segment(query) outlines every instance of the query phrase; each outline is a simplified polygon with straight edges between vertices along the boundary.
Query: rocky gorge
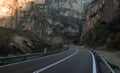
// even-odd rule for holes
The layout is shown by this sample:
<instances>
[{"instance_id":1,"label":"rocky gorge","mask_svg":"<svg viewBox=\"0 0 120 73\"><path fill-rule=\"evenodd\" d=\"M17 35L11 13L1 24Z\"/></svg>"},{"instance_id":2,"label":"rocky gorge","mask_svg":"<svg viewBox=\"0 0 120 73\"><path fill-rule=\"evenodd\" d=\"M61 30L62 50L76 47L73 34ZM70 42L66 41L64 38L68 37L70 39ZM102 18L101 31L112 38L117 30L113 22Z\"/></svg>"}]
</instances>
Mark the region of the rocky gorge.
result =
<instances>
[{"instance_id":1,"label":"rocky gorge","mask_svg":"<svg viewBox=\"0 0 120 73\"><path fill-rule=\"evenodd\" d=\"M55 45L57 45L56 47L63 45L61 44L66 44L72 41L73 40L79 40L80 38L81 32L81 28L82 18L85 10L83 9L87 6L86 5L90 3L92 1L86 0L87 1L81 0L66 0L68 1L60 0L0 0L0 31L1 29L0 38L1 38L0 43L0 52L9 51L11 51L11 47L16 47L12 51L15 50L17 48L20 52L20 50L24 53L31 53L36 47L38 48L34 51L38 50L39 51L38 47L40 47L39 45L43 43L50 46L50 45L54 45L53 49L54 47L55 49ZM5 47L7 49L2 49ZM23 49L26 48L28 49ZM45 48L44 46L43 48ZM32 34L29 34L30 33Z\"/></svg>"},{"instance_id":2,"label":"rocky gorge","mask_svg":"<svg viewBox=\"0 0 120 73\"><path fill-rule=\"evenodd\" d=\"M120 4L119 6L120 1L118 0L0 0L0 52L4 52L0 54L4 55L6 55L17 52L17 51L21 51L21 53L29 53L40 52L44 50L42 49L48 47L52 50L59 47L60 49L63 45L68 44L74 41L74 40L81 44L82 45L89 47L95 47L93 48L104 46L108 48L115 49L119 49L120 47L120 24L119 20L120 16Z\"/></svg>"}]
</instances>

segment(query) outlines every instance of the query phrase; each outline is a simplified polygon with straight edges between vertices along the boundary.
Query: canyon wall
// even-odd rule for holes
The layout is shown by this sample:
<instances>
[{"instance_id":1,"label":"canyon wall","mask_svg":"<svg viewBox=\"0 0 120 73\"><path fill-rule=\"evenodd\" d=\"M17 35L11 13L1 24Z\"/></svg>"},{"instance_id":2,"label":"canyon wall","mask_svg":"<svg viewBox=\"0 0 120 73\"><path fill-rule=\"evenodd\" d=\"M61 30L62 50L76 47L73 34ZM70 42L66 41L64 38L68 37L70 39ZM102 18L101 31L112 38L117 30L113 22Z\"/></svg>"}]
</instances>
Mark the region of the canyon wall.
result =
<instances>
[{"instance_id":1,"label":"canyon wall","mask_svg":"<svg viewBox=\"0 0 120 73\"><path fill-rule=\"evenodd\" d=\"M11 28L15 30L22 31L30 31L35 33L41 37L41 38L44 37L45 41L48 41L46 42L53 41L51 40L55 38L53 37L49 37L49 34L51 36L53 32L51 24L52 26L53 22L50 21L52 21L51 16L47 11L46 7L47 7L45 3L45 0L0 0L0 27L9 28ZM59 40L60 44L62 40ZM58 42L57 40L56 43ZM48 37L46 37L47 35Z\"/></svg>"},{"instance_id":2,"label":"canyon wall","mask_svg":"<svg viewBox=\"0 0 120 73\"><path fill-rule=\"evenodd\" d=\"M31 9L32 3L33 1L31 0L0 0L0 18L1 22L0 20L0 26L4 27L13 28L17 27L17 22L20 20L18 19L24 15L25 11L29 11ZM43 0L34 0L34 4L35 3L39 4L43 4L44 3ZM20 13L22 10L24 13Z\"/></svg>"},{"instance_id":3,"label":"canyon wall","mask_svg":"<svg viewBox=\"0 0 120 73\"><path fill-rule=\"evenodd\" d=\"M47 11L45 3L45 0L0 0L0 55L4 55L15 54L15 55L20 54L25 54L39 52L43 52L43 49L46 47L48 47L47 44L51 46L51 44L56 43L54 44L58 44L62 42L62 39L58 37L49 37L52 31L52 29L50 25L53 24L50 21L50 15ZM53 46L57 46L55 45L54 45L51 47L49 47L49 49L52 48ZM57 49L59 48L61 47L57 47ZM52 42L53 40L53 43L50 43ZM54 49L56 49L55 47Z\"/></svg>"},{"instance_id":4,"label":"canyon wall","mask_svg":"<svg viewBox=\"0 0 120 73\"><path fill-rule=\"evenodd\" d=\"M63 29L60 30L61 32L64 36L68 36L66 39L72 36L73 37L79 37L81 33L81 24L83 17L84 13L85 9L84 11L85 6L91 2L91 0L65 0L67 1L63 0L46 0L46 3L48 7L48 12L52 15L54 20L57 21L58 21L64 26L60 27L60 26L58 27Z\"/></svg>"},{"instance_id":5,"label":"canyon wall","mask_svg":"<svg viewBox=\"0 0 120 73\"><path fill-rule=\"evenodd\" d=\"M62 44L67 44L71 42L72 40L76 39L78 40L80 36L81 32L81 23L85 6L92 1L90 0L0 0L0 55L6 55L13 54L26 53L43 52L44 47L48 47L50 51L51 48L54 49L52 50L61 48Z\"/></svg>"},{"instance_id":6,"label":"canyon wall","mask_svg":"<svg viewBox=\"0 0 120 73\"><path fill-rule=\"evenodd\" d=\"M120 1L118 0L94 0L93 2L88 5L86 11L85 18L82 25L82 33L81 40L82 44L86 44L85 45L93 47L106 46L106 45L110 47L107 48L111 48L120 49L120 40L119 36L120 38L120 33L119 28L120 30L120 24L119 20L120 16Z\"/></svg>"},{"instance_id":7,"label":"canyon wall","mask_svg":"<svg viewBox=\"0 0 120 73\"><path fill-rule=\"evenodd\" d=\"M0 27L10 28L21 31L30 31L35 33L40 36L40 37L45 39L45 41L49 42L56 41L53 39L59 38L59 43L61 43L63 38L67 39L70 37L75 37L79 38L81 33L81 24L83 15L85 10L84 11L85 6L91 2L91 0L65 0L67 1L61 0L0 0ZM57 43L58 43L57 39L56 42Z\"/></svg>"}]
</instances>

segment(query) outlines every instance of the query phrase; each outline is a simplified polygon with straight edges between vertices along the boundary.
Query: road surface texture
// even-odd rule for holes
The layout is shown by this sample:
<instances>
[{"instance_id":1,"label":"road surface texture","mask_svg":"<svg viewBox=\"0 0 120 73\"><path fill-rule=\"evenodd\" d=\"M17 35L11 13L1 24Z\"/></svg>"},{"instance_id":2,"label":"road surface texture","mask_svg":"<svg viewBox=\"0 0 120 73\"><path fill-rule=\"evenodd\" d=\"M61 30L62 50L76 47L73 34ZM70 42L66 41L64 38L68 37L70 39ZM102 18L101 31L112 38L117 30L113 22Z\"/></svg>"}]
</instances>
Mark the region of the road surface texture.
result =
<instances>
[{"instance_id":1,"label":"road surface texture","mask_svg":"<svg viewBox=\"0 0 120 73\"><path fill-rule=\"evenodd\" d=\"M48 56L35 59L19 63L15 64L14 64L3 66L0 67L0 73L110 73L105 71L107 70L101 69L105 72L100 71L100 66L96 66L99 64L95 61L97 61L95 57L92 52L91 52L87 49L83 49L77 46L73 45L71 45L69 50L67 50L67 51L52 55ZM103 66L101 62L101 67L104 67L104 64Z\"/></svg>"}]
</instances>

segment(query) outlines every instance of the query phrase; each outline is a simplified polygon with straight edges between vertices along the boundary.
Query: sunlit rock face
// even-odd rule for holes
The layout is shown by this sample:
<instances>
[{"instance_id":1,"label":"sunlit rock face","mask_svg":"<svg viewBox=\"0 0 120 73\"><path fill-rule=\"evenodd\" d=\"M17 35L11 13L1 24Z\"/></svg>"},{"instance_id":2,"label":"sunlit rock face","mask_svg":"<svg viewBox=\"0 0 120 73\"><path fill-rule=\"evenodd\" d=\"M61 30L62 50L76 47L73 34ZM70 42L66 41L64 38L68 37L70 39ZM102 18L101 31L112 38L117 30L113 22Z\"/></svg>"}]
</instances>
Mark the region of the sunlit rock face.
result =
<instances>
[{"instance_id":1,"label":"sunlit rock face","mask_svg":"<svg viewBox=\"0 0 120 73\"><path fill-rule=\"evenodd\" d=\"M16 8L16 4L15 0L0 0L0 18L5 17L9 17L10 16L15 12Z\"/></svg>"},{"instance_id":2,"label":"sunlit rock face","mask_svg":"<svg viewBox=\"0 0 120 73\"><path fill-rule=\"evenodd\" d=\"M10 17L14 15L15 13L16 8L17 10L17 5L15 0L0 0L0 26L5 27L6 27L7 23L9 23L11 19Z\"/></svg>"},{"instance_id":3,"label":"sunlit rock face","mask_svg":"<svg viewBox=\"0 0 120 73\"><path fill-rule=\"evenodd\" d=\"M0 27L12 28L13 29L21 31L31 31L38 34L38 35L42 37L50 35L52 35L54 31L53 30L51 25L54 25L52 24L57 22L55 22L50 18L50 14L47 11L45 3L45 0L0 0ZM44 38L47 40L47 43L49 40L48 38L48 41L47 38L49 37Z\"/></svg>"},{"instance_id":4,"label":"sunlit rock face","mask_svg":"<svg viewBox=\"0 0 120 73\"><path fill-rule=\"evenodd\" d=\"M42 17L47 16L46 11L43 10L45 10L45 6L44 3L45 5L45 0L0 0L0 26L10 28L16 29L29 30L33 30L37 28L34 28L38 26L39 30L41 27L40 27L42 23L39 21L41 17L42 18L45 19ZM39 19L35 21L35 18L39 18ZM41 8L39 7L41 4ZM37 31L39 31L38 28ZM46 18L45 20L47 20ZM40 25L37 25L38 24Z\"/></svg>"},{"instance_id":5,"label":"sunlit rock face","mask_svg":"<svg viewBox=\"0 0 120 73\"><path fill-rule=\"evenodd\" d=\"M76 36L80 37L81 29L81 24L83 17L84 12L85 12L84 8L85 8L87 4L88 4L93 0L0 0L0 26L8 28L10 28L22 31L31 31L38 34L38 35L43 36L49 36L57 38L62 38L64 36L68 36L66 35L72 36Z\"/></svg>"},{"instance_id":6,"label":"sunlit rock face","mask_svg":"<svg viewBox=\"0 0 120 73\"><path fill-rule=\"evenodd\" d=\"M32 2L38 4L44 4L45 2L45 0L0 0L0 18L1 22L0 20L0 26L4 27L13 28L18 27L16 26L17 18L19 18L19 15L23 15L24 14L19 14L18 10L22 10L25 11L26 10L30 10Z\"/></svg>"}]
</instances>

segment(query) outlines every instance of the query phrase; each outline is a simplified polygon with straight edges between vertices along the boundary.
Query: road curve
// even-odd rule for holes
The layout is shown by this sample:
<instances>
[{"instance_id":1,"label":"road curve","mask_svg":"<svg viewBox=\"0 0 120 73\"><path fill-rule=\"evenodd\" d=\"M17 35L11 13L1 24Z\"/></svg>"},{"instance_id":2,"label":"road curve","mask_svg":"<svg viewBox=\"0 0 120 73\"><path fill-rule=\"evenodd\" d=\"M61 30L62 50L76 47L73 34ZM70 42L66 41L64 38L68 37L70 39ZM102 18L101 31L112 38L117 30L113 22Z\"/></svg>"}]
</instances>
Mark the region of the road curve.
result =
<instances>
[{"instance_id":1,"label":"road curve","mask_svg":"<svg viewBox=\"0 0 120 73\"><path fill-rule=\"evenodd\" d=\"M0 68L0 73L94 73L97 71L93 71L97 69L94 69L94 62L95 64L93 57L90 51L86 49L81 49L80 47L73 45L71 45L70 48L70 50L57 54L45 57L39 58L32 60L21 63L9 65L1 67Z\"/></svg>"}]
</instances>

